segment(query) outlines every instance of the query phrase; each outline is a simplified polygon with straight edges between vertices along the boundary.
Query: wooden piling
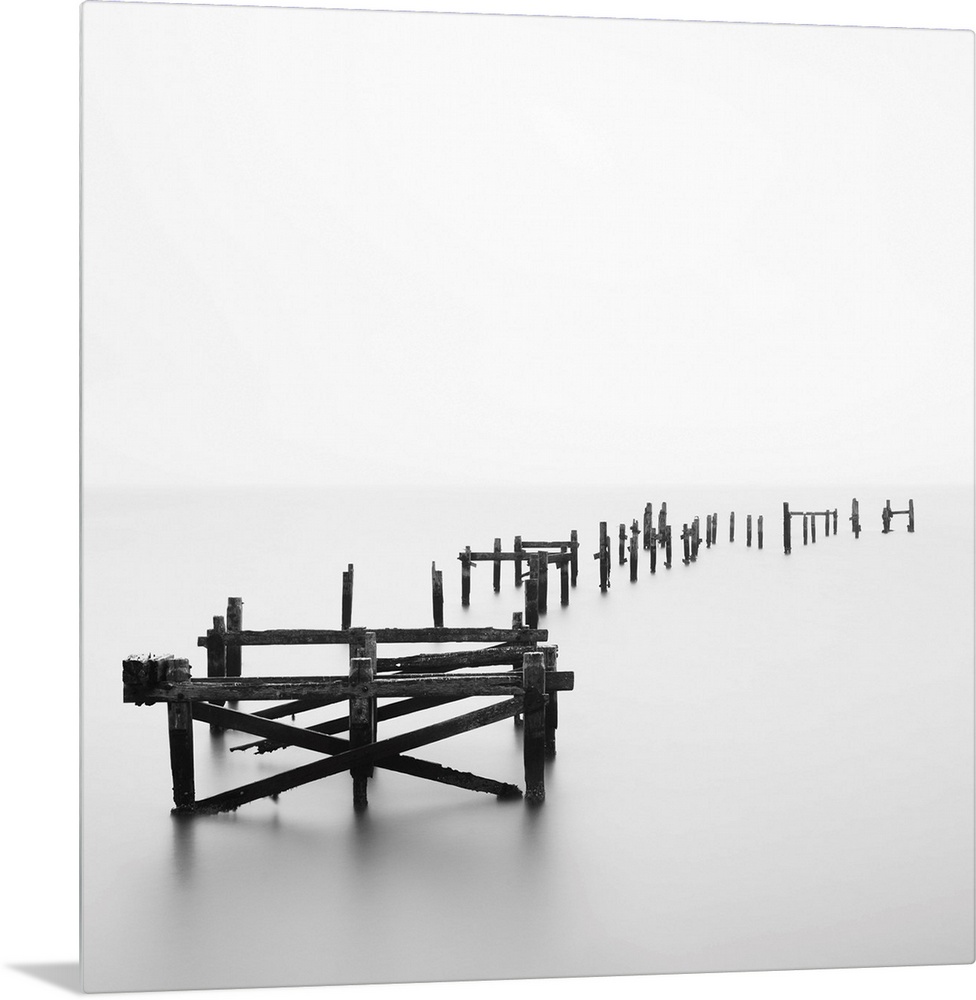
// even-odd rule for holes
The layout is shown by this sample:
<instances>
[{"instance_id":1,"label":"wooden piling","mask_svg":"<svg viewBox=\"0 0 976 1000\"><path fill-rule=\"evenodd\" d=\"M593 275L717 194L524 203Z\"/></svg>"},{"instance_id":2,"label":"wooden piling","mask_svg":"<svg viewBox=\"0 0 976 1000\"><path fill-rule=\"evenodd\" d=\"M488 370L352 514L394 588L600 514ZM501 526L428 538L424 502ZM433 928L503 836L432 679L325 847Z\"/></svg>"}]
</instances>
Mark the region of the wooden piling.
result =
<instances>
[{"instance_id":1,"label":"wooden piling","mask_svg":"<svg viewBox=\"0 0 976 1000\"><path fill-rule=\"evenodd\" d=\"M806 512L803 515L803 544L806 545L808 544L808 518Z\"/></svg>"},{"instance_id":2,"label":"wooden piling","mask_svg":"<svg viewBox=\"0 0 976 1000\"><path fill-rule=\"evenodd\" d=\"M528 577L525 581L525 621L528 628L537 628L539 619L539 555L534 553L527 556L529 567Z\"/></svg>"},{"instance_id":3,"label":"wooden piling","mask_svg":"<svg viewBox=\"0 0 976 1000\"><path fill-rule=\"evenodd\" d=\"M712 531L713 527L712 522L712 514L706 514L706 549L710 548L712 543Z\"/></svg>"},{"instance_id":4,"label":"wooden piling","mask_svg":"<svg viewBox=\"0 0 976 1000\"><path fill-rule=\"evenodd\" d=\"M659 512L658 519L658 536L660 540L660 544L664 547L665 543L667 522L667 502L662 502Z\"/></svg>"},{"instance_id":5,"label":"wooden piling","mask_svg":"<svg viewBox=\"0 0 976 1000\"><path fill-rule=\"evenodd\" d=\"M620 523L619 528L619 565L624 565L626 561L626 545L627 539L626 526L624 523Z\"/></svg>"},{"instance_id":6,"label":"wooden piling","mask_svg":"<svg viewBox=\"0 0 976 1000\"><path fill-rule=\"evenodd\" d=\"M712 545L717 544L717 512L713 512L712 517L712 522L711 541Z\"/></svg>"},{"instance_id":7,"label":"wooden piling","mask_svg":"<svg viewBox=\"0 0 976 1000\"><path fill-rule=\"evenodd\" d=\"M909 518L907 531L914 534L914 507L913 500L909 498L908 505L908 518Z\"/></svg>"},{"instance_id":8,"label":"wooden piling","mask_svg":"<svg viewBox=\"0 0 976 1000\"><path fill-rule=\"evenodd\" d=\"M859 538L860 531L859 514L859 504L857 498L852 498L852 512L850 516L852 530L855 536L855 539Z\"/></svg>"},{"instance_id":9,"label":"wooden piling","mask_svg":"<svg viewBox=\"0 0 976 1000\"><path fill-rule=\"evenodd\" d=\"M645 507L643 519L643 549L647 550L650 546L650 538L653 526L653 511L651 502L647 502Z\"/></svg>"},{"instance_id":10,"label":"wooden piling","mask_svg":"<svg viewBox=\"0 0 976 1000\"><path fill-rule=\"evenodd\" d=\"M579 545L577 529L572 529L570 533L570 548L571 552L570 567L570 578L571 586L575 587L577 585L578 569L578 553Z\"/></svg>"},{"instance_id":11,"label":"wooden piling","mask_svg":"<svg viewBox=\"0 0 976 1000\"><path fill-rule=\"evenodd\" d=\"M461 602L463 607L468 607L470 603L471 571L472 564L471 559L471 547L466 545L464 553L460 555L461 567Z\"/></svg>"},{"instance_id":12,"label":"wooden piling","mask_svg":"<svg viewBox=\"0 0 976 1000\"><path fill-rule=\"evenodd\" d=\"M730 513L729 539L730 543L734 542L735 516L734 511Z\"/></svg>"},{"instance_id":13,"label":"wooden piling","mask_svg":"<svg viewBox=\"0 0 976 1000\"><path fill-rule=\"evenodd\" d=\"M757 548L761 550L763 547L763 516L759 515L757 519Z\"/></svg>"},{"instance_id":14,"label":"wooden piling","mask_svg":"<svg viewBox=\"0 0 976 1000\"><path fill-rule=\"evenodd\" d=\"M444 620L443 616L444 602L442 571L436 569L436 563L432 561L431 568L433 621L435 627L443 627Z\"/></svg>"},{"instance_id":15,"label":"wooden piling","mask_svg":"<svg viewBox=\"0 0 976 1000\"><path fill-rule=\"evenodd\" d=\"M664 531L664 541L666 557L665 562L665 568L668 569L672 568L672 534L670 525L666 525Z\"/></svg>"},{"instance_id":16,"label":"wooden piling","mask_svg":"<svg viewBox=\"0 0 976 1000\"><path fill-rule=\"evenodd\" d=\"M227 650L225 621L223 616L213 616L213 630L208 630L207 641L207 678L221 678L226 677L226 656ZM219 733L224 731L221 726L212 724L210 728L211 733ZM224 706L225 701L217 701L213 703L219 706Z\"/></svg>"},{"instance_id":17,"label":"wooden piling","mask_svg":"<svg viewBox=\"0 0 976 1000\"><path fill-rule=\"evenodd\" d=\"M837 531L838 511L836 508L832 511L833 525L833 533L836 537Z\"/></svg>"},{"instance_id":18,"label":"wooden piling","mask_svg":"<svg viewBox=\"0 0 976 1000\"><path fill-rule=\"evenodd\" d=\"M560 576L560 604L564 607L569 605L569 591L570 559L567 558L560 562L559 568ZM561 548L561 553L568 555L566 546Z\"/></svg>"},{"instance_id":19,"label":"wooden piling","mask_svg":"<svg viewBox=\"0 0 976 1000\"><path fill-rule=\"evenodd\" d=\"M684 523L681 534L681 538L683 545L683 556L682 563L686 566L690 564L689 546L690 536L689 528L687 523Z\"/></svg>"},{"instance_id":20,"label":"wooden piling","mask_svg":"<svg viewBox=\"0 0 976 1000\"><path fill-rule=\"evenodd\" d=\"M811 527L811 543L816 544L816 519L817 515L813 512L810 517ZM804 520L806 523L806 515L804 515Z\"/></svg>"},{"instance_id":21,"label":"wooden piling","mask_svg":"<svg viewBox=\"0 0 976 1000\"><path fill-rule=\"evenodd\" d=\"M519 588L522 584L523 576L522 560L521 555L522 551L522 539L520 535L514 537L513 551L518 555L514 562L514 578L515 586Z\"/></svg>"},{"instance_id":22,"label":"wooden piling","mask_svg":"<svg viewBox=\"0 0 976 1000\"><path fill-rule=\"evenodd\" d=\"M783 531L784 553L789 555L791 551L791 519L788 502L783 502Z\"/></svg>"},{"instance_id":23,"label":"wooden piling","mask_svg":"<svg viewBox=\"0 0 976 1000\"><path fill-rule=\"evenodd\" d=\"M353 607L354 565L350 563L347 570L342 572L342 594L341 617L341 627L343 630L351 628L352 605Z\"/></svg>"},{"instance_id":24,"label":"wooden piling","mask_svg":"<svg viewBox=\"0 0 976 1000\"><path fill-rule=\"evenodd\" d=\"M495 593L500 593L501 566L501 561L499 557L501 550L501 538L495 538L493 550L495 554L495 558L493 564L493 589Z\"/></svg>"},{"instance_id":25,"label":"wooden piling","mask_svg":"<svg viewBox=\"0 0 976 1000\"><path fill-rule=\"evenodd\" d=\"M243 620L242 599L238 597L230 597L227 604L226 623L228 633L241 631L243 627ZM227 646L225 665L227 677L241 677L241 653L242 647L238 644L232 643Z\"/></svg>"},{"instance_id":26,"label":"wooden piling","mask_svg":"<svg viewBox=\"0 0 976 1000\"><path fill-rule=\"evenodd\" d=\"M523 753L526 801L535 804L541 804L545 798L545 773L546 723L545 712L546 696L545 655L541 652L523 654L523 714L524 718Z\"/></svg>"},{"instance_id":27,"label":"wooden piling","mask_svg":"<svg viewBox=\"0 0 976 1000\"><path fill-rule=\"evenodd\" d=\"M546 673L546 687L547 699L545 709L545 757L550 758L556 757L556 731L558 727L558 712L557 691L552 689L550 677L557 669L558 646L547 644L538 648L543 654Z\"/></svg>"},{"instance_id":28,"label":"wooden piling","mask_svg":"<svg viewBox=\"0 0 976 1000\"><path fill-rule=\"evenodd\" d=\"M658 541L656 530L652 522L650 539L649 543L650 561L650 571L653 575L656 571L656 568Z\"/></svg>"},{"instance_id":29,"label":"wooden piling","mask_svg":"<svg viewBox=\"0 0 976 1000\"><path fill-rule=\"evenodd\" d=\"M638 539L639 529L637 520L632 521L629 548L630 578L631 582L636 582L638 577Z\"/></svg>"},{"instance_id":30,"label":"wooden piling","mask_svg":"<svg viewBox=\"0 0 976 1000\"><path fill-rule=\"evenodd\" d=\"M541 614L545 614L547 610L548 582L548 558L547 553L542 552L537 555L538 575L538 609Z\"/></svg>"},{"instance_id":31,"label":"wooden piling","mask_svg":"<svg viewBox=\"0 0 976 1000\"><path fill-rule=\"evenodd\" d=\"M599 560L600 586L601 592L605 593L609 586L610 565L609 552L609 540L607 528L607 522L600 522L599 533L599 551L594 554L594 558Z\"/></svg>"},{"instance_id":32,"label":"wooden piling","mask_svg":"<svg viewBox=\"0 0 976 1000\"><path fill-rule=\"evenodd\" d=\"M169 702L167 706L168 712L168 731L174 807L176 811L192 810L195 799L194 759L191 705L187 702ZM189 660L173 660L167 666L167 679L174 682L189 680L190 674Z\"/></svg>"},{"instance_id":33,"label":"wooden piling","mask_svg":"<svg viewBox=\"0 0 976 1000\"><path fill-rule=\"evenodd\" d=\"M698 551L700 544L700 521L697 515L693 520L691 528L691 561L696 562Z\"/></svg>"},{"instance_id":34,"label":"wooden piling","mask_svg":"<svg viewBox=\"0 0 976 1000\"><path fill-rule=\"evenodd\" d=\"M355 696L349 698L349 749L356 749L372 742L374 727L369 697ZM369 774L369 766L365 764L357 764L350 767L353 783L353 802L355 811L363 811L367 806L367 785ZM373 679L373 662L369 656L363 656L350 659L349 678L350 686L354 688L370 684Z\"/></svg>"},{"instance_id":35,"label":"wooden piling","mask_svg":"<svg viewBox=\"0 0 976 1000\"><path fill-rule=\"evenodd\" d=\"M891 502L889 498L886 502L886 505L882 512L883 529L883 533L889 533L891 529L890 527L891 517Z\"/></svg>"},{"instance_id":36,"label":"wooden piling","mask_svg":"<svg viewBox=\"0 0 976 1000\"><path fill-rule=\"evenodd\" d=\"M747 547L751 547L752 543L752 515L748 513L746 520L746 541Z\"/></svg>"}]
</instances>

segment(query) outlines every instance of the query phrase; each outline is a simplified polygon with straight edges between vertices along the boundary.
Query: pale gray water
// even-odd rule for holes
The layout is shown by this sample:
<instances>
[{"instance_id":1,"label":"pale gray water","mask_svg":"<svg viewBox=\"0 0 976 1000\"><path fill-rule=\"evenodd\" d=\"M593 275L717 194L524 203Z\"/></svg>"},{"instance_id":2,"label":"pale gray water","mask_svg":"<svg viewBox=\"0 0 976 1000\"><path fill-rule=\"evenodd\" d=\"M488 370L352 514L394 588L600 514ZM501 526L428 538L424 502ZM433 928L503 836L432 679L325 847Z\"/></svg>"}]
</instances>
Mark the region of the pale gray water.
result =
<instances>
[{"instance_id":1,"label":"pale gray water","mask_svg":"<svg viewBox=\"0 0 976 1000\"><path fill-rule=\"evenodd\" d=\"M973 514L971 490L736 490L700 487L692 489L471 493L269 491L181 494L89 491L85 496L83 646L83 962L89 991L964 962L973 960ZM551 580L546 626L577 686L560 700L559 754L547 771L548 800L540 811L378 770L365 817L354 816L348 775L335 776L224 816L172 819L165 710L121 703L121 659L131 652L188 655L198 677L206 671L196 640L232 595L244 597L245 627L339 627L341 570L356 563L355 625L430 625L429 562L445 569L446 625L506 625L523 601L508 564L497 596L486 564L473 571L471 608L460 608L458 550L490 547L494 536L565 536L574 526L581 533L580 581L566 610L558 605L558 576ZM615 562L609 595L600 595L595 561L598 523L640 520L645 501L667 500L675 534L674 569L649 576L645 551L636 585ZM198 796L313 758L301 750L258 757L226 751L249 737L196 728ZM520 741L508 722L423 749L421 755L522 785ZM244 673L343 672L345 651L245 649ZM805 548L796 523L791 557L781 551L781 502L801 507L839 507L839 533ZM718 511L718 543L689 568L680 565L680 523ZM898 509L915 498L917 532L881 535L880 509L888 495ZM747 513L765 514L765 549L744 546ZM847 522L852 494L860 499L864 533L855 542ZM728 512L737 512L736 542L728 544Z\"/></svg>"}]
</instances>

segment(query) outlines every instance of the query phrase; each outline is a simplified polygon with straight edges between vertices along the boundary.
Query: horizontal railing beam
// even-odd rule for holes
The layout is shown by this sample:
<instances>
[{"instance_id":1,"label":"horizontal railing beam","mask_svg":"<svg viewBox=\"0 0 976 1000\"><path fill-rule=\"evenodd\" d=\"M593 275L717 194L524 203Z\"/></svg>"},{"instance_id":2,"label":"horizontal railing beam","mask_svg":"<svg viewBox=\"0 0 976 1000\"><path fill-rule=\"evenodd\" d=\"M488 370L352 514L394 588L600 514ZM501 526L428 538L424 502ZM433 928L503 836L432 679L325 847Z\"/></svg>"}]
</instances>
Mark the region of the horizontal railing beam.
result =
<instances>
[{"instance_id":1,"label":"horizontal railing beam","mask_svg":"<svg viewBox=\"0 0 976 1000\"><path fill-rule=\"evenodd\" d=\"M348 644L363 632L370 631L375 635L377 643L464 643L544 642L548 640L548 629L451 628L431 627L427 628L385 628L377 629L361 628L345 630L296 629L247 630L223 633L220 638L228 645L311 645ZM197 641L198 646L207 647L211 637L202 635Z\"/></svg>"}]
</instances>

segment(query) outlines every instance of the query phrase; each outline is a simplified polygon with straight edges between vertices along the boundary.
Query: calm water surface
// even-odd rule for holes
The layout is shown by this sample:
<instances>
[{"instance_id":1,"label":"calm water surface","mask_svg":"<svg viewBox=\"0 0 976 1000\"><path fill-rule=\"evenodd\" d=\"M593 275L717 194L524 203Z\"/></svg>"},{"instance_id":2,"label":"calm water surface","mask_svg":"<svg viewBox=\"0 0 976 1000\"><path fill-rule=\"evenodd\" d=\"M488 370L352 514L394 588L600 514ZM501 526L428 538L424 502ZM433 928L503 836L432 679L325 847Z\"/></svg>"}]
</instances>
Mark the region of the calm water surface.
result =
<instances>
[{"instance_id":1,"label":"calm water surface","mask_svg":"<svg viewBox=\"0 0 976 1000\"><path fill-rule=\"evenodd\" d=\"M387 491L87 492L84 517L83 700L83 958L87 990L134 990L956 962L973 961L973 512L971 491L756 491L702 488L457 494ZM507 626L524 599L506 565L500 595L492 593L490 565L473 570L471 608L460 608L458 550L490 548L494 537L567 537L572 527L581 535L580 579L567 609L558 605L558 575L551 579L546 627L577 687L560 699L559 756L547 766L547 801L541 810L377 770L366 816L353 814L349 775L339 775L217 817L172 818L165 708L121 704L121 660L130 653L189 656L196 676L205 675L205 654L195 643L230 595L243 597L245 628L340 627L341 570L355 563L354 624L374 627L430 625L430 562L445 570L445 625ZM614 564L610 593L601 596L595 560L599 523L640 520L645 501L666 501L676 530L674 567L651 576L643 549L638 583ZM298 749L260 756L227 751L250 737L196 728L197 795L201 797L316 758ZM418 755L522 785L521 740L505 722L422 749ZM244 673L344 673L345 649L244 649ZM839 507L838 533L805 548L796 523L792 556L781 552L782 500L799 507ZM687 568L680 564L680 524L718 511L718 543ZM918 530L881 535L880 510L887 495L900 508L913 495ZM765 514L765 550L745 546L745 514ZM855 542L846 518L858 494L865 529ZM736 540L728 544L728 514L736 510Z\"/></svg>"}]
</instances>

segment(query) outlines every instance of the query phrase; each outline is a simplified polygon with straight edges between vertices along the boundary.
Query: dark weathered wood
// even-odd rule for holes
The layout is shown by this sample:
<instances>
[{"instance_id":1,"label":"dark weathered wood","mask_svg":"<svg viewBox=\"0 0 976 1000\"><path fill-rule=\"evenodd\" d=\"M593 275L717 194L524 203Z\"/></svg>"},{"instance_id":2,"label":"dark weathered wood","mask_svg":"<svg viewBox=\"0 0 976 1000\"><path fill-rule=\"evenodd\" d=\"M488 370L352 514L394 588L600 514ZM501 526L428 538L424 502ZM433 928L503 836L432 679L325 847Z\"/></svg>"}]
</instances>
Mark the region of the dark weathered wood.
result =
<instances>
[{"instance_id":1,"label":"dark weathered wood","mask_svg":"<svg viewBox=\"0 0 976 1000\"><path fill-rule=\"evenodd\" d=\"M658 536L663 547L666 544L667 512L667 503L662 501L658 516Z\"/></svg>"},{"instance_id":2,"label":"dark weathered wood","mask_svg":"<svg viewBox=\"0 0 976 1000\"><path fill-rule=\"evenodd\" d=\"M757 519L757 548L761 550L763 547L763 516L759 515Z\"/></svg>"},{"instance_id":3,"label":"dark weathered wood","mask_svg":"<svg viewBox=\"0 0 976 1000\"><path fill-rule=\"evenodd\" d=\"M577 529L572 529L570 533L570 582L573 587L577 586L578 570L578 554L579 546L578 533Z\"/></svg>"},{"instance_id":4,"label":"dark weathered wood","mask_svg":"<svg viewBox=\"0 0 976 1000\"><path fill-rule=\"evenodd\" d=\"M802 521L803 527L803 544L806 545L808 544L808 517L804 512Z\"/></svg>"},{"instance_id":5,"label":"dark weathered wood","mask_svg":"<svg viewBox=\"0 0 976 1000\"><path fill-rule=\"evenodd\" d=\"M569 605L570 582L570 569L568 561L564 561L559 565L560 579L560 604L564 607Z\"/></svg>"},{"instance_id":6,"label":"dark weathered wood","mask_svg":"<svg viewBox=\"0 0 976 1000\"><path fill-rule=\"evenodd\" d=\"M712 519L711 514L706 514L706 547L707 549L711 547L712 539Z\"/></svg>"},{"instance_id":7,"label":"dark weathered wood","mask_svg":"<svg viewBox=\"0 0 976 1000\"><path fill-rule=\"evenodd\" d=\"M599 530L599 551L594 554L593 558L599 560L600 586L601 592L605 593L609 586L610 568L609 538L607 527L607 522L601 520Z\"/></svg>"},{"instance_id":8,"label":"dark weathered wood","mask_svg":"<svg viewBox=\"0 0 976 1000\"><path fill-rule=\"evenodd\" d=\"M523 678L522 685L525 692L523 700L523 716L524 720L523 747L525 786L525 797L528 802L538 804L545 799L545 770L546 724L545 712L546 696L546 681L545 660L543 652L525 653L523 664Z\"/></svg>"},{"instance_id":9,"label":"dark weathered wood","mask_svg":"<svg viewBox=\"0 0 976 1000\"><path fill-rule=\"evenodd\" d=\"M664 531L664 542L666 559L665 560L665 568L668 569L672 568L672 533L670 525L666 525Z\"/></svg>"},{"instance_id":10,"label":"dark weathered wood","mask_svg":"<svg viewBox=\"0 0 976 1000\"><path fill-rule=\"evenodd\" d=\"M197 801L194 811L198 813L211 813L233 810L246 803L264 797L277 794L321 778L347 770L354 764L380 761L385 758L505 719L522 710L523 702L522 697L515 697L482 709L414 731L338 754L327 760L315 762Z\"/></svg>"},{"instance_id":11,"label":"dark weathered wood","mask_svg":"<svg viewBox=\"0 0 976 1000\"><path fill-rule=\"evenodd\" d=\"M514 563L514 578L515 586L518 587L522 586L523 574L522 543L521 536L516 535L512 546L516 556Z\"/></svg>"},{"instance_id":12,"label":"dark weathered wood","mask_svg":"<svg viewBox=\"0 0 976 1000\"><path fill-rule=\"evenodd\" d=\"M547 699L545 709L545 754L549 759L556 756L556 731L558 727L558 698L554 679L557 668L558 648L554 645L545 645L539 649L543 654L546 673L546 685Z\"/></svg>"},{"instance_id":13,"label":"dark weathered wood","mask_svg":"<svg viewBox=\"0 0 976 1000\"><path fill-rule=\"evenodd\" d=\"M528 578L524 581L525 585L524 597L525 607L525 621L528 627L537 628L539 619L539 568L540 560L537 552L528 555L529 571Z\"/></svg>"},{"instance_id":14,"label":"dark weathered wood","mask_svg":"<svg viewBox=\"0 0 976 1000\"><path fill-rule=\"evenodd\" d=\"M431 566L432 600L433 621L436 628L442 628L444 623L444 602L443 579L442 571L436 569L436 563L432 561Z\"/></svg>"},{"instance_id":15,"label":"dark weathered wood","mask_svg":"<svg viewBox=\"0 0 976 1000\"><path fill-rule=\"evenodd\" d=\"M656 571L658 541L656 528L652 523L648 548L650 556L650 571L653 575Z\"/></svg>"},{"instance_id":16,"label":"dark weathered wood","mask_svg":"<svg viewBox=\"0 0 976 1000\"><path fill-rule=\"evenodd\" d=\"M700 523L699 518L697 515L693 520L691 528L691 561L696 562L698 551L700 544L700 533L699 535Z\"/></svg>"},{"instance_id":17,"label":"dark weathered wood","mask_svg":"<svg viewBox=\"0 0 976 1000\"><path fill-rule=\"evenodd\" d=\"M816 514L812 514L810 518L811 536L811 543L814 544L816 543ZM804 517L804 523L806 526L806 514Z\"/></svg>"},{"instance_id":18,"label":"dark weathered wood","mask_svg":"<svg viewBox=\"0 0 976 1000\"><path fill-rule=\"evenodd\" d=\"M514 667L521 664L523 653L534 650L534 644L522 643L518 644L506 644L474 650L414 654L395 657L380 657L377 661L377 670L382 671L429 672L447 671L480 666L506 664Z\"/></svg>"},{"instance_id":19,"label":"dark weathered wood","mask_svg":"<svg viewBox=\"0 0 976 1000\"><path fill-rule=\"evenodd\" d=\"M213 616L213 629L208 630L207 657L207 673L209 678L222 678L226 676L226 656L227 650L225 622L223 616ZM211 726L211 733L220 733L219 727ZM221 700L216 703L222 706L225 701Z\"/></svg>"},{"instance_id":20,"label":"dark weathered wood","mask_svg":"<svg viewBox=\"0 0 976 1000\"><path fill-rule=\"evenodd\" d=\"M734 542L735 515L734 511L730 513L729 539L730 543Z\"/></svg>"},{"instance_id":21,"label":"dark weathered wood","mask_svg":"<svg viewBox=\"0 0 976 1000\"><path fill-rule=\"evenodd\" d=\"M173 786L173 801L177 811L192 808L195 796L192 718L191 706L186 701L167 704L170 760Z\"/></svg>"},{"instance_id":22,"label":"dark weathered wood","mask_svg":"<svg viewBox=\"0 0 976 1000\"><path fill-rule=\"evenodd\" d=\"M371 699L363 695L351 696L349 702L349 738L350 750L372 743L373 720ZM352 658L350 662L349 681L351 690L359 689L365 692L372 678L373 664L368 656ZM354 810L361 811L367 807L367 783L370 769L366 763L351 766L350 771L353 783L353 794Z\"/></svg>"},{"instance_id":23,"label":"dark weathered wood","mask_svg":"<svg viewBox=\"0 0 976 1000\"><path fill-rule=\"evenodd\" d=\"M619 551L618 553L619 565L623 566L626 561L626 546L627 538L626 525L620 522L618 539L619 543Z\"/></svg>"},{"instance_id":24,"label":"dark weathered wood","mask_svg":"<svg viewBox=\"0 0 976 1000\"><path fill-rule=\"evenodd\" d=\"M351 562L346 570L342 574L342 596L341 619L341 628L345 630L351 627L353 599L354 573L354 568Z\"/></svg>"},{"instance_id":25,"label":"dark weathered wood","mask_svg":"<svg viewBox=\"0 0 976 1000\"><path fill-rule=\"evenodd\" d=\"M241 631L243 627L243 600L238 597L229 597L226 615L226 625L228 633ZM225 662L226 675L230 677L240 677L242 662L241 655L241 646L236 644L232 645L228 644Z\"/></svg>"},{"instance_id":26,"label":"dark weathered wood","mask_svg":"<svg viewBox=\"0 0 976 1000\"><path fill-rule=\"evenodd\" d=\"M712 517L712 533L711 538L712 544L717 544L717 512L713 512Z\"/></svg>"},{"instance_id":27,"label":"dark weathered wood","mask_svg":"<svg viewBox=\"0 0 976 1000\"><path fill-rule=\"evenodd\" d=\"M643 547L646 551L650 546L650 542L653 525L653 510L651 502L647 502L645 506L643 520Z\"/></svg>"},{"instance_id":28,"label":"dark weathered wood","mask_svg":"<svg viewBox=\"0 0 976 1000\"><path fill-rule=\"evenodd\" d=\"M518 640L545 641L548 637L547 629L537 630L538 634L530 637L516 631L489 627L453 628L379 628L374 630L378 643L510 642ZM239 643L243 645L325 645L348 644L351 630L281 629L259 631L243 631L239 633L225 635L228 645ZM198 645L207 646L209 640L209 636L198 639Z\"/></svg>"},{"instance_id":29,"label":"dark weathered wood","mask_svg":"<svg viewBox=\"0 0 976 1000\"><path fill-rule=\"evenodd\" d=\"M680 535L683 545L683 556L682 563L687 566L691 563L690 554L690 542L691 534L687 523L684 523L682 528L681 537Z\"/></svg>"},{"instance_id":30,"label":"dark weathered wood","mask_svg":"<svg viewBox=\"0 0 976 1000\"><path fill-rule=\"evenodd\" d=\"M538 568L538 609L540 614L547 614L548 606L548 566L549 560L546 553L536 553L536 561Z\"/></svg>"},{"instance_id":31,"label":"dark weathered wood","mask_svg":"<svg viewBox=\"0 0 976 1000\"><path fill-rule=\"evenodd\" d=\"M909 499L908 504L908 517L909 519L907 531L913 534L915 529L914 518L914 508L913 499Z\"/></svg>"},{"instance_id":32,"label":"dark weathered wood","mask_svg":"<svg viewBox=\"0 0 976 1000\"><path fill-rule=\"evenodd\" d=\"M857 499L855 497L852 501L852 511L850 518L852 529L856 539L859 537L860 530L859 517L859 507Z\"/></svg>"},{"instance_id":33,"label":"dark weathered wood","mask_svg":"<svg viewBox=\"0 0 976 1000\"><path fill-rule=\"evenodd\" d=\"M501 561L499 557L501 550L501 539L496 537L494 540L493 578L493 590L496 594L500 592L501 571Z\"/></svg>"},{"instance_id":34,"label":"dark weathered wood","mask_svg":"<svg viewBox=\"0 0 976 1000\"><path fill-rule=\"evenodd\" d=\"M638 569L637 565L638 557L638 543L639 527L636 518L632 523L630 530L629 549L629 556L630 578L631 582L636 582L638 577Z\"/></svg>"},{"instance_id":35,"label":"dark weathered wood","mask_svg":"<svg viewBox=\"0 0 976 1000\"><path fill-rule=\"evenodd\" d=\"M783 531L784 553L789 555L791 551L791 519L788 502L783 502Z\"/></svg>"},{"instance_id":36,"label":"dark weathered wood","mask_svg":"<svg viewBox=\"0 0 976 1000\"><path fill-rule=\"evenodd\" d=\"M746 541L747 547L751 547L752 543L752 515L748 513L746 520Z\"/></svg>"},{"instance_id":37,"label":"dark weathered wood","mask_svg":"<svg viewBox=\"0 0 976 1000\"><path fill-rule=\"evenodd\" d=\"M470 603L471 571L472 564L471 559L471 551L470 546L466 546L464 553L459 557L461 561L461 603L463 607L468 607Z\"/></svg>"}]
</instances>

